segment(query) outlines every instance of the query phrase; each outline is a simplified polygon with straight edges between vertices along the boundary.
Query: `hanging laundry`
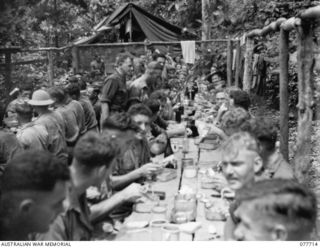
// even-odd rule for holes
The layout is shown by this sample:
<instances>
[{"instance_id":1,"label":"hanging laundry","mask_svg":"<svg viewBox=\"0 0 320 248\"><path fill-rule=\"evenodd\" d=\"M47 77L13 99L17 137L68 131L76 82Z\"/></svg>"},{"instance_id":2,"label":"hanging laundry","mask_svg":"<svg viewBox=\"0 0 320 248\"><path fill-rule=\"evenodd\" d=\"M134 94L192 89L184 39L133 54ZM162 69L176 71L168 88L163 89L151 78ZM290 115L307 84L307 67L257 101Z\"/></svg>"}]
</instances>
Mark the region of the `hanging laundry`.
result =
<instances>
[{"instance_id":1,"label":"hanging laundry","mask_svg":"<svg viewBox=\"0 0 320 248\"><path fill-rule=\"evenodd\" d=\"M196 55L195 51L195 41L181 41L182 52L185 63L194 64Z\"/></svg>"}]
</instances>

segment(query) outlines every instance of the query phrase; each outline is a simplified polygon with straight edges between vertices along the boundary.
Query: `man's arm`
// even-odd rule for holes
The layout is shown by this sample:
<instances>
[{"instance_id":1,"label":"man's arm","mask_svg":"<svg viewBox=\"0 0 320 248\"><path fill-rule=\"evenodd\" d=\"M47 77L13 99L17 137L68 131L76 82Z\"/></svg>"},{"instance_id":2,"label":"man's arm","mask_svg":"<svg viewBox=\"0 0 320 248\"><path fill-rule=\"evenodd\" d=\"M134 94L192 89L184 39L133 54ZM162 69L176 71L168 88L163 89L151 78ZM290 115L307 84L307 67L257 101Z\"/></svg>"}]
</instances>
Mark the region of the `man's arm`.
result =
<instances>
[{"instance_id":1,"label":"man's arm","mask_svg":"<svg viewBox=\"0 0 320 248\"><path fill-rule=\"evenodd\" d=\"M234 231L236 227L236 226L231 217L228 217L224 227L224 239L225 241L229 241L234 240Z\"/></svg>"},{"instance_id":2,"label":"man's arm","mask_svg":"<svg viewBox=\"0 0 320 248\"><path fill-rule=\"evenodd\" d=\"M109 108L109 104L107 102L103 102L102 104L101 102L101 110L100 125L102 131L102 125L103 121L107 119L109 116L110 112Z\"/></svg>"},{"instance_id":3,"label":"man's arm","mask_svg":"<svg viewBox=\"0 0 320 248\"><path fill-rule=\"evenodd\" d=\"M106 216L107 215L118 206L126 202L133 202L135 201L142 196L143 190L141 185L139 184L133 183L127 187L123 190L111 196L110 198L103 201L99 203L95 204L90 207L90 222L94 222Z\"/></svg>"}]
</instances>

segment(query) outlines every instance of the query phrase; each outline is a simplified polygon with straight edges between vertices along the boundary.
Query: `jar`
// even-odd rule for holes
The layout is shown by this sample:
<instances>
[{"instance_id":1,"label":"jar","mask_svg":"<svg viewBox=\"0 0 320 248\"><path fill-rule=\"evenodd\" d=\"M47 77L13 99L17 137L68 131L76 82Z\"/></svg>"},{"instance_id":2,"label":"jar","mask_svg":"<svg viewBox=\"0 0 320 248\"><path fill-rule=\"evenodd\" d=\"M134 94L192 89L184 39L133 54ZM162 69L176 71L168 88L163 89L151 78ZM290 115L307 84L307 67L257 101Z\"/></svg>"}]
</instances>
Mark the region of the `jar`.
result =
<instances>
[{"instance_id":1,"label":"jar","mask_svg":"<svg viewBox=\"0 0 320 248\"><path fill-rule=\"evenodd\" d=\"M194 159L192 158L184 158L180 161L182 161L182 168L185 168L187 166L194 166Z\"/></svg>"},{"instance_id":2,"label":"jar","mask_svg":"<svg viewBox=\"0 0 320 248\"><path fill-rule=\"evenodd\" d=\"M152 220L167 220L167 205L162 203L163 204L158 204L153 207L151 211L152 215Z\"/></svg>"},{"instance_id":3,"label":"jar","mask_svg":"<svg viewBox=\"0 0 320 248\"><path fill-rule=\"evenodd\" d=\"M166 225L165 224L162 228L162 241L179 241L180 239L180 231L179 226L170 224Z\"/></svg>"},{"instance_id":4,"label":"jar","mask_svg":"<svg viewBox=\"0 0 320 248\"><path fill-rule=\"evenodd\" d=\"M193 166L187 165L189 166L185 166L184 171L184 176L187 178L193 178L197 177L197 167L192 165Z\"/></svg>"},{"instance_id":5,"label":"jar","mask_svg":"<svg viewBox=\"0 0 320 248\"><path fill-rule=\"evenodd\" d=\"M154 220L150 222L150 228L151 240L154 241L161 241L162 239L162 228L163 226L168 224L169 223L165 220Z\"/></svg>"}]
</instances>

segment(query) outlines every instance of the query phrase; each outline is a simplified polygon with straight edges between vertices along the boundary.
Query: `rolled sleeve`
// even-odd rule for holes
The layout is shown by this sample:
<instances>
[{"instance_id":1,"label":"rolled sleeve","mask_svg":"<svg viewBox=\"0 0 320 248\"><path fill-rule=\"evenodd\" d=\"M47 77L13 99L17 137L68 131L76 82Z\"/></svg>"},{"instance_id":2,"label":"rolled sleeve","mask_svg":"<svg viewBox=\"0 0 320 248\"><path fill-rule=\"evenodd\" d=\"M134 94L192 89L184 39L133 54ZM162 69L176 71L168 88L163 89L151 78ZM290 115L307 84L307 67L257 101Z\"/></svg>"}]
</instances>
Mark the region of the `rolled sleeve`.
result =
<instances>
[{"instance_id":1,"label":"rolled sleeve","mask_svg":"<svg viewBox=\"0 0 320 248\"><path fill-rule=\"evenodd\" d=\"M112 77L107 79L105 84L103 87L102 91L102 95L100 101L104 103L111 103L113 100L118 90L119 84L118 80L116 78L112 78Z\"/></svg>"}]
</instances>

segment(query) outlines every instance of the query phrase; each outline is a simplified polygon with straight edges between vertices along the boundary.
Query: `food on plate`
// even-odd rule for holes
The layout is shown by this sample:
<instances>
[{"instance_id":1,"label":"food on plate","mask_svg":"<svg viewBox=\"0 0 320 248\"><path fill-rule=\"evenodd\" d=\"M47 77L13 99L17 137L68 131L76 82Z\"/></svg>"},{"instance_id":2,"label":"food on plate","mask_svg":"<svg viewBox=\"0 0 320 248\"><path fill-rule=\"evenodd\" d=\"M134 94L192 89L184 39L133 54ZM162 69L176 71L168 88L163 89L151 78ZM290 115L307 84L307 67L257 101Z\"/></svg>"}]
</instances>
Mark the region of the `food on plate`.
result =
<instances>
[{"instance_id":1,"label":"food on plate","mask_svg":"<svg viewBox=\"0 0 320 248\"><path fill-rule=\"evenodd\" d=\"M229 215L228 206L224 201L220 202L214 202L216 203L209 202L205 204L205 213L206 219L210 220L219 221L225 221Z\"/></svg>"},{"instance_id":2,"label":"food on plate","mask_svg":"<svg viewBox=\"0 0 320 248\"><path fill-rule=\"evenodd\" d=\"M130 222L126 223L126 227L129 229L137 229L144 228L148 226L148 221L132 221L134 222Z\"/></svg>"},{"instance_id":3,"label":"food on plate","mask_svg":"<svg viewBox=\"0 0 320 248\"><path fill-rule=\"evenodd\" d=\"M161 174L157 175L157 180L164 182L169 181L176 178L177 176L177 170L173 169L165 168L162 172Z\"/></svg>"},{"instance_id":4,"label":"food on plate","mask_svg":"<svg viewBox=\"0 0 320 248\"><path fill-rule=\"evenodd\" d=\"M215 183L213 179L208 177L204 177L203 179L202 177L201 184L201 188L204 189L214 189L215 187Z\"/></svg>"},{"instance_id":5,"label":"food on plate","mask_svg":"<svg viewBox=\"0 0 320 248\"><path fill-rule=\"evenodd\" d=\"M144 198L142 202L138 202L134 204L133 210L136 212L141 213L151 213L152 209L157 203L156 201L155 201L150 200L152 199Z\"/></svg>"},{"instance_id":6,"label":"food on plate","mask_svg":"<svg viewBox=\"0 0 320 248\"><path fill-rule=\"evenodd\" d=\"M221 196L221 192L215 189L214 188L211 192L211 196L214 197L220 197Z\"/></svg>"}]
</instances>

